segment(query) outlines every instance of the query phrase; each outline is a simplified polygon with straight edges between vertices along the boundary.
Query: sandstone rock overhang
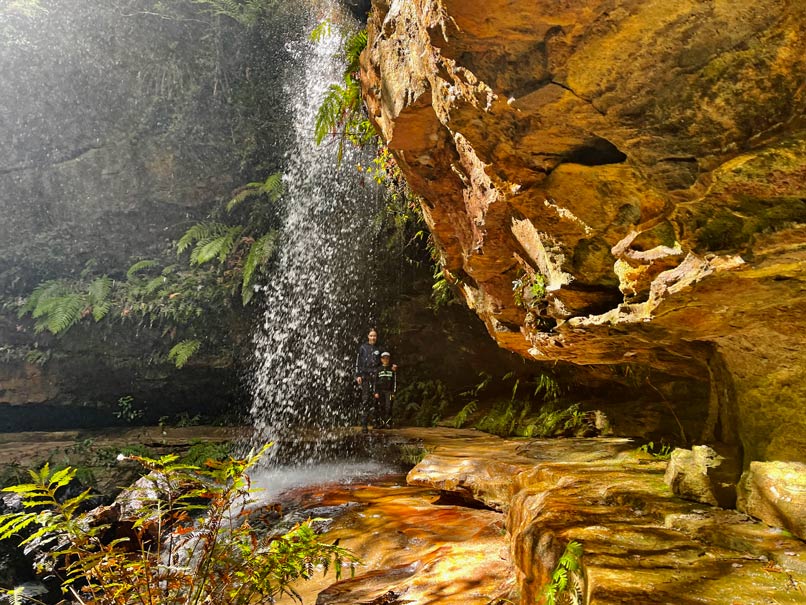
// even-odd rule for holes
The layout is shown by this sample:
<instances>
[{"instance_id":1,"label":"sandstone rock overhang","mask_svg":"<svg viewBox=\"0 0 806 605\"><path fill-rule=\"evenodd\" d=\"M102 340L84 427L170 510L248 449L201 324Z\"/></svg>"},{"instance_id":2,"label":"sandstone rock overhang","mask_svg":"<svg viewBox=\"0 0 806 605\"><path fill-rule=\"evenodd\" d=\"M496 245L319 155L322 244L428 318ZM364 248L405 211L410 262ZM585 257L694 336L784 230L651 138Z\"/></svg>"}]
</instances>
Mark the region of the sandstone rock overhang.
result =
<instances>
[{"instance_id":1,"label":"sandstone rock overhang","mask_svg":"<svg viewBox=\"0 0 806 605\"><path fill-rule=\"evenodd\" d=\"M530 358L589 364L642 364L710 382L712 396L699 440L741 443L747 461L754 459L806 459L806 356L803 351L806 250L806 8L802 1L772 0L704 3L691 0L533 2L526 0L374 0L369 19L369 45L363 56L361 82L369 113L414 191L422 196L424 215L445 262L445 271L500 345Z\"/></svg>"}]
</instances>

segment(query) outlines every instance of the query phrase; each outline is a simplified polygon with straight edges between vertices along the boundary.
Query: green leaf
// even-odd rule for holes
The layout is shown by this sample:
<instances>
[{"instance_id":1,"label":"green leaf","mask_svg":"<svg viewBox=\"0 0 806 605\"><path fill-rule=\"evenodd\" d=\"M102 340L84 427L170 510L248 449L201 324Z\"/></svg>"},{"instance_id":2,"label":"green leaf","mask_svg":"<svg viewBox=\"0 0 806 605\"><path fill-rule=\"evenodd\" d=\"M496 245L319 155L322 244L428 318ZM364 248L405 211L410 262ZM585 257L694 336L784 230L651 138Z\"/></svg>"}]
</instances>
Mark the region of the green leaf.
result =
<instances>
[{"instance_id":1,"label":"green leaf","mask_svg":"<svg viewBox=\"0 0 806 605\"><path fill-rule=\"evenodd\" d=\"M309 37L312 42L316 43L320 42L331 35L331 29L332 24L330 20L326 19L317 25L311 33Z\"/></svg>"},{"instance_id":2,"label":"green leaf","mask_svg":"<svg viewBox=\"0 0 806 605\"><path fill-rule=\"evenodd\" d=\"M128 280L132 279L141 271L158 266L158 262L155 260L151 260L147 259L136 262L129 267L126 274Z\"/></svg>"},{"instance_id":3,"label":"green leaf","mask_svg":"<svg viewBox=\"0 0 806 605\"><path fill-rule=\"evenodd\" d=\"M112 305L108 299L112 289L113 281L109 276L104 275L94 280L90 285L88 289L88 295L89 303L92 307L92 313L95 321L99 321L105 317Z\"/></svg>"},{"instance_id":4,"label":"green leaf","mask_svg":"<svg viewBox=\"0 0 806 605\"><path fill-rule=\"evenodd\" d=\"M213 222L201 222L189 228L177 243L177 252L181 254L195 243L204 240L210 240L220 236L227 231L229 227L223 223Z\"/></svg>"},{"instance_id":5,"label":"green leaf","mask_svg":"<svg viewBox=\"0 0 806 605\"><path fill-rule=\"evenodd\" d=\"M196 340L184 340L173 347L168 354L168 358L175 363L176 367L181 369L187 362L199 349L201 345L200 341Z\"/></svg>"},{"instance_id":6,"label":"green leaf","mask_svg":"<svg viewBox=\"0 0 806 605\"><path fill-rule=\"evenodd\" d=\"M232 250L238 237L243 230L243 226L235 226L229 228L217 237L209 238L199 241L197 245L192 252L190 259L192 264L201 265L216 259L223 262Z\"/></svg>"},{"instance_id":7,"label":"green leaf","mask_svg":"<svg viewBox=\"0 0 806 605\"><path fill-rule=\"evenodd\" d=\"M253 280L256 270L267 262L275 250L276 233L272 232L265 235L253 243L251 247L243 268L242 284L241 288L243 304L247 305L252 299L254 292L252 288Z\"/></svg>"}]
</instances>

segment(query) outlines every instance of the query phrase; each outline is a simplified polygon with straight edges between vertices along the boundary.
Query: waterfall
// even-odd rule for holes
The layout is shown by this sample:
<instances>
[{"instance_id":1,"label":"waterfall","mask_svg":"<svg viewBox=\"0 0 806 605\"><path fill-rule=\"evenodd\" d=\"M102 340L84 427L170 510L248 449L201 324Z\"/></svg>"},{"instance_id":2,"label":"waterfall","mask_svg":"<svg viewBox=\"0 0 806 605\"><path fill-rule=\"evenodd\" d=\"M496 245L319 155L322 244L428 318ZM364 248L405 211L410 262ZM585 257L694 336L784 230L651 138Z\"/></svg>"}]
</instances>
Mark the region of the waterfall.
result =
<instances>
[{"instance_id":1,"label":"waterfall","mask_svg":"<svg viewBox=\"0 0 806 605\"><path fill-rule=\"evenodd\" d=\"M286 438L310 429L319 434L327 434L332 427L345 426L356 420L353 368L356 345L365 336L373 310L375 219L379 211L380 198L371 179L363 179L356 167L356 152L346 149L341 166L337 166L334 144L315 145L313 132L316 112L331 83L339 82L343 68L337 57L342 37L335 24L329 36L315 44L306 37L289 43L288 49L297 64L284 93L293 105L292 141L285 170L284 223L280 234L278 262L262 292L264 314L254 337L256 359L250 381L255 443ZM318 2L318 14L338 14L338 24L352 21L334 0ZM313 459L316 438L306 446L297 446L299 459ZM313 15L308 32L317 24Z\"/></svg>"}]
</instances>

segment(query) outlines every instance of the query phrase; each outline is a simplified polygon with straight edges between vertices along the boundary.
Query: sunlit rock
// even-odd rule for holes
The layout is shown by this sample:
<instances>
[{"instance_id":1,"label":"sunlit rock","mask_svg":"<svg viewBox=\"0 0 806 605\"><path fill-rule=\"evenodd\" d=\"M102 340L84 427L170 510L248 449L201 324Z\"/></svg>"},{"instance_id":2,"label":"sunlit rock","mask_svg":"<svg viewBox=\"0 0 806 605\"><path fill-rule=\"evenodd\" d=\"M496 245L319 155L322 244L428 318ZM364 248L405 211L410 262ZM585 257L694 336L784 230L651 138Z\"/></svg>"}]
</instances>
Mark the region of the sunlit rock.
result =
<instances>
[{"instance_id":1,"label":"sunlit rock","mask_svg":"<svg viewBox=\"0 0 806 605\"><path fill-rule=\"evenodd\" d=\"M528 0L415 0L410 2L377 0L369 20L369 45L363 56L362 85L370 116L395 156L411 187L424 198L423 212L448 269L459 281L459 289L499 345L529 358L588 364L632 364L710 384L709 404L670 401L670 407L680 414L700 410L700 434L686 436L689 442L743 445L744 460L805 458L806 446L804 351L800 341L806 328L803 291L806 233L806 132L803 125L806 40L801 31L806 5L778 0L703 3L690 0L658 1L538 3ZM532 288L539 296L523 296L523 283Z\"/></svg>"},{"instance_id":2,"label":"sunlit rock","mask_svg":"<svg viewBox=\"0 0 806 605\"><path fill-rule=\"evenodd\" d=\"M739 487L738 508L770 525L785 528L800 538L806 540L806 464L791 462L752 462L748 471L743 474Z\"/></svg>"},{"instance_id":3,"label":"sunlit rock","mask_svg":"<svg viewBox=\"0 0 806 605\"><path fill-rule=\"evenodd\" d=\"M664 480L674 493L683 498L725 508L732 508L736 501L736 490L735 486L741 471L737 458L737 453L724 451L729 457L722 455L709 446L694 446L689 450L678 448L673 451L665 473Z\"/></svg>"}]
</instances>

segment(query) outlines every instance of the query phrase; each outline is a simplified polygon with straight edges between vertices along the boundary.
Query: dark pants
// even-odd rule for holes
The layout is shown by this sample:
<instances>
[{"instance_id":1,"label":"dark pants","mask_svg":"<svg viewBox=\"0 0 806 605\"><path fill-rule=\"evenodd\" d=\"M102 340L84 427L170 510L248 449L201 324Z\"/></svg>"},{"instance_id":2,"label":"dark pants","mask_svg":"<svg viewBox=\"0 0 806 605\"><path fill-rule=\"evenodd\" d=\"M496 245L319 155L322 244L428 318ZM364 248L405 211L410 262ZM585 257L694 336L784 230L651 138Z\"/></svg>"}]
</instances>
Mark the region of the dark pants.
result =
<instances>
[{"instance_id":1,"label":"dark pants","mask_svg":"<svg viewBox=\"0 0 806 605\"><path fill-rule=\"evenodd\" d=\"M376 405L373 391L371 383L372 381L370 376L362 376L361 391L362 428L367 429L371 417L376 417L375 407Z\"/></svg>"},{"instance_id":2,"label":"dark pants","mask_svg":"<svg viewBox=\"0 0 806 605\"><path fill-rule=\"evenodd\" d=\"M393 394L392 392L381 392L378 399L376 401L379 408L379 425L384 428L392 428L392 422Z\"/></svg>"}]
</instances>

